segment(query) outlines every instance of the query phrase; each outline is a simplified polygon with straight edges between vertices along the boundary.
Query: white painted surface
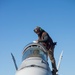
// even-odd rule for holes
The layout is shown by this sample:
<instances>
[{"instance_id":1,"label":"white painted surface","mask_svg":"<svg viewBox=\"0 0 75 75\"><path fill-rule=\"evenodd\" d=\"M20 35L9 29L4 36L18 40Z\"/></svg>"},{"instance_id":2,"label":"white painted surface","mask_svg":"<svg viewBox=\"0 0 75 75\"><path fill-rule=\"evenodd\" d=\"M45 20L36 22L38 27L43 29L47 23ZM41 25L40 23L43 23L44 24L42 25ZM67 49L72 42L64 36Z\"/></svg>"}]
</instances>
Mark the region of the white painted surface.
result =
<instances>
[{"instance_id":1,"label":"white painted surface","mask_svg":"<svg viewBox=\"0 0 75 75\"><path fill-rule=\"evenodd\" d=\"M31 57L26 59L25 59L20 66L17 72L16 71L16 75L52 75L51 72L51 71L47 62L42 60L41 58L37 57ZM35 65L33 67L30 65Z\"/></svg>"}]
</instances>

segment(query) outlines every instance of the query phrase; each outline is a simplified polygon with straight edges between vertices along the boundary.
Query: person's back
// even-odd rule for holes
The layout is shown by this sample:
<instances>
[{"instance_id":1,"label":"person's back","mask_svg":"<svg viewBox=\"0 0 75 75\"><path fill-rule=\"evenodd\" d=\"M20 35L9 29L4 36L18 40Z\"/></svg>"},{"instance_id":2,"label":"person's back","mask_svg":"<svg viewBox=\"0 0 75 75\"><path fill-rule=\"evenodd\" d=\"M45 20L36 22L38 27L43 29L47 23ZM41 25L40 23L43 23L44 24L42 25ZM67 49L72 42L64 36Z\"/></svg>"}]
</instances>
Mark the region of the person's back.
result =
<instances>
[{"instance_id":1,"label":"person's back","mask_svg":"<svg viewBox=\"0 0 75 75\"><path fill-rule=\"evenodd\" d=\"M53 43L53 41L49 35L46 31L43 31L41 35L41 38L38 39L39 42L41 42L40 40L42 40L43 45L44 44L48 50L49 50L49 49ZM39 36L38 35L38 37L39 37Z\"/></svg>"}]
</instances>

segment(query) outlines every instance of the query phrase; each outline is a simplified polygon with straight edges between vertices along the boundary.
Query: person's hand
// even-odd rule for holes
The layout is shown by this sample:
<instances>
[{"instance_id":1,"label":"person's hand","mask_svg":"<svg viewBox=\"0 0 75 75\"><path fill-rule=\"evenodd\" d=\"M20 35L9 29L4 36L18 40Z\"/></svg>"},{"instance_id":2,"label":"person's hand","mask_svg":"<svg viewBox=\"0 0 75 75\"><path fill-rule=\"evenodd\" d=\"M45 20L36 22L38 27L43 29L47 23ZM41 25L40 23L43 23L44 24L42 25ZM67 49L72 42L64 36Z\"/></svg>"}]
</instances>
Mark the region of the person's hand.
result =
<instances>
[{"instance_id":1,"label":"person's hand","mask_svg":"<svg viewBox=\"0 0 75 75\"><path fill-rule=\"evenodd\" d=\"M38 43L38 40L36 40L32 42L37 43Z\"/></svg>"}]
</instances>

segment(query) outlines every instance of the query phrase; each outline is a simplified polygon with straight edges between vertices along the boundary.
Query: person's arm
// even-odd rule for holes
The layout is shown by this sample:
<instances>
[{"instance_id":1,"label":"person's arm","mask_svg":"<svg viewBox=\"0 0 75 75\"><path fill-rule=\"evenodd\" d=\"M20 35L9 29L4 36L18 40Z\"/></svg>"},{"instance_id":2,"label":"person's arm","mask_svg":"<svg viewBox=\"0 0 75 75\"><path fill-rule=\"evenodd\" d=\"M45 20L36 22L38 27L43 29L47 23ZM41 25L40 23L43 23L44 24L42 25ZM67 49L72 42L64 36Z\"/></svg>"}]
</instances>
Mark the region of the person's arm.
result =
<instances>
[{"instance_id":1,"label":"person's arm","mask_svg":"<svg viewBox=\"0 0 75 75\"><path fill-rule=\"evenodd\" d=\"M48 36L46 35L45 35L42 40L38 40L38 42L46 42L48 40Z\"/></svg>"}]
</instances>

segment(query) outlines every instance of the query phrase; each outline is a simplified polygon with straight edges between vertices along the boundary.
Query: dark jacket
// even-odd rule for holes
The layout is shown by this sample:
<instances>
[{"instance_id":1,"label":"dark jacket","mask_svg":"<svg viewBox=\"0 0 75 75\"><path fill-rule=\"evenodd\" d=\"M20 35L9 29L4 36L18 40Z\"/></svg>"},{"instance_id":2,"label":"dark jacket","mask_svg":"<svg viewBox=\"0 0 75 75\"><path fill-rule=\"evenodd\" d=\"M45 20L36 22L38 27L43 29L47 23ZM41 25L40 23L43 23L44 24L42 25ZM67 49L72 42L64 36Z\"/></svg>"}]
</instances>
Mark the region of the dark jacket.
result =
<instances>
[{"instance_id":1,"label":"dark jacket","mask_svg":"<svg viewBox=\"0 0 75 75\"><path fill-rule=\"evenodd\" d=\"M38 35L38 42L42 42L43 44L44 45L45 45L48 50L52 45L53 47L53 40L52 39L47 32L43 31Z\"/></svg>"}]
</instances>

